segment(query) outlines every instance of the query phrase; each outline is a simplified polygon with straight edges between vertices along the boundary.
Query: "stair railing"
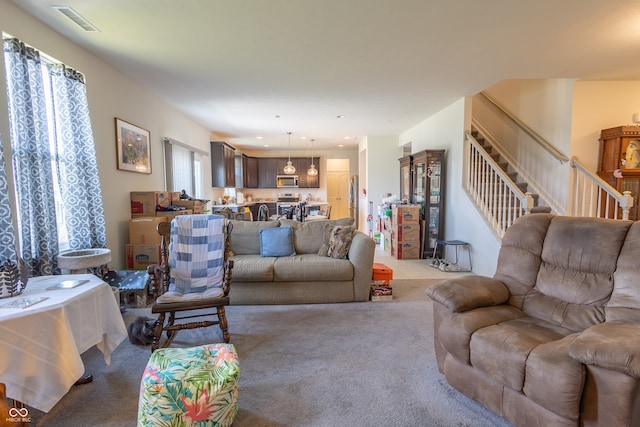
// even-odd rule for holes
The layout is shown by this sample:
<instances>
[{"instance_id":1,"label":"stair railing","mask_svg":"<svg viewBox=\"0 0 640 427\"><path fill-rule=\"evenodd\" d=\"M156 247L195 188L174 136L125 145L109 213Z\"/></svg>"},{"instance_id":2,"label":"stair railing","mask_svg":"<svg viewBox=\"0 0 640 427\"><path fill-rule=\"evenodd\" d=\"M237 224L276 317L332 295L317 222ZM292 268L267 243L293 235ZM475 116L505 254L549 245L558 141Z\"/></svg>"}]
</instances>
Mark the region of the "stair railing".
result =
<instances>
[{"instance_id":1,"label":"stair railing","mask_svg":"<svg viewBox=\"0 0 640 427\"><path fill-rule=\"evenodd\" d=\"M530 212L534 205L532 193L524 193L513 183L506 173L498 164L483 148L473 136L467 131L465 141L465 171L464 184L465 190L475 202L500 240L517 218Z\"/></svg>"},{"instance_id":2,"label":"stair railing","mask_svg":"<svg viewBox=\"0 0 640 427\"><path fill-rule=\"evenodd\" d=\"M579 162L576 157L572 157L570 161L570 165L574 171L571 175L571 190L572 192L569 203L568 214L573 216L617 219L628 220L630 211L633 206L633 198L630 191L623 191L622 195L618 191L597 175L590 171Z\"/></svg>"},{"instance_id":3,"label":"stair railing","mask_svg":"<svg viewBox=\"0 0 640 427\"><path fill-rule=\"evenodd\" d=\"M525 132L538 144L542 147L554 157L562 163L569 161L570 159L558 150L521 120L484 92L480 92L479 95L480 95L514 123Z\"/></svg>"}]
</instances>

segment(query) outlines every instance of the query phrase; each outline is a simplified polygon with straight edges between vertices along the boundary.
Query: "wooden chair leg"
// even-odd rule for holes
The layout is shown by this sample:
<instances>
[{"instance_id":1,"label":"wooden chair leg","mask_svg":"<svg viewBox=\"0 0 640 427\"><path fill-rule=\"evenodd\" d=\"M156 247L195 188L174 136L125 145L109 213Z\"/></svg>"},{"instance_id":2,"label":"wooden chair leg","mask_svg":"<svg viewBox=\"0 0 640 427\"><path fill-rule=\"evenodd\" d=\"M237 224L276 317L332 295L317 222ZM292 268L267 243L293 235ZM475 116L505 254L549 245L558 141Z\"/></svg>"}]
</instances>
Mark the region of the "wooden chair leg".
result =
<instances>
[{"instance_id":1,"label":"wooden chair leg","mask_svg":"<svg viewBox=\"0 0 640 427\"><path fill-rule=\"evenodd\" d=\"M229 343L230 339L230 335L228 331L228 327L225 310L224 306L221 306L217 308L217 314L219 322L219 325L222 332L223 338L225 343Z\"/></svg>"},{"instance_id":2,"label":"wooden chair leg","mask_svg":"<svg viewBox=\"0 0 640 427\"><path fill-rule=\"evenodd\" d=\"M165 312L160 312L154 328L154 336L151 347L151 352L153 352L160 347L160 341L162 334L165 317Z\"/></svg>"}]
</instances>

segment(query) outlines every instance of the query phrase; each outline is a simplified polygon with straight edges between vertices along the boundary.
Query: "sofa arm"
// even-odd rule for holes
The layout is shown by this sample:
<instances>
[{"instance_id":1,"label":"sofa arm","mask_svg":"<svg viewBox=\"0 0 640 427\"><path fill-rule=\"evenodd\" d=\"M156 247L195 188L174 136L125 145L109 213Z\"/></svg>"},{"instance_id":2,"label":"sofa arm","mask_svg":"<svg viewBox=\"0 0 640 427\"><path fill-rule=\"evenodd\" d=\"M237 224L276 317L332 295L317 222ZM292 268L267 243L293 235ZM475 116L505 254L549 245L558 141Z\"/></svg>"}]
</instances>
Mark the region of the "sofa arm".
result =
<instances>
[{"instance_id":1,"label":"sofa arm","mask_svg":"<svg viewBox=\"0 0 640 427\"><path fill-rule=\"evenodd\" d=\"M368 301L372 282L372 277L375 248L375 241L364 233L357 231L354 233L348 254L349 261L353 264L354 272L354 301Z\"/></svg>"},{"instance_id":2,"label":"sofa arm","mask_svg":"<svg viewBox=\"0 0 640 427\"><path fill-rule=\"evenodd\" d=\"M593 365L624 373L635 378L640 378L640 323L628 321L612 321L595 325L583 331L569 347L569 353L572 358L586 365Z\"/></svg>"},{"instance_id":3,"label":"sofa arm","mask_svg":"<svg viewBox=\"0 0 640 427\"><path fill-rule=\"evenodd\" d=\"M468 275L456 278L448 279L441 281L427 288L426 293L431 299L443 305L449 310L455 312L461 312L470 310L481 307L486 307L498 305L505 303L509 298L509 292L507 287L501 282L490 277Z\"/></svg>"}]
</instances>

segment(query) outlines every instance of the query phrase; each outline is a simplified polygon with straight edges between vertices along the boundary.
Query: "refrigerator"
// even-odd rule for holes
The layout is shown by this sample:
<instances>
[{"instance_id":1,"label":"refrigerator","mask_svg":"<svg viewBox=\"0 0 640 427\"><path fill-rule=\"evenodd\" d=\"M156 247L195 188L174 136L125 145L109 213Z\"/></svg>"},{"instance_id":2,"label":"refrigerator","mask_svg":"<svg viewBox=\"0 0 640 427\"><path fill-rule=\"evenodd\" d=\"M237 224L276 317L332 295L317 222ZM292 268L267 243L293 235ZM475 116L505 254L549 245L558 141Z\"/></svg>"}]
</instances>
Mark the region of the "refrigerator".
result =
<instances>
[{"instance_id":1,"label":"refrigerator","mask_svg":"<svg viewBox=\"0 0 640 427\"><path fill-rule=\"evenodd\" d=\"M356 229L360 228L359 227L358 196L358 176L353 174L350 178L349 187L349 216L355 219L355 223Z\"/></svg>"}]
</instances>

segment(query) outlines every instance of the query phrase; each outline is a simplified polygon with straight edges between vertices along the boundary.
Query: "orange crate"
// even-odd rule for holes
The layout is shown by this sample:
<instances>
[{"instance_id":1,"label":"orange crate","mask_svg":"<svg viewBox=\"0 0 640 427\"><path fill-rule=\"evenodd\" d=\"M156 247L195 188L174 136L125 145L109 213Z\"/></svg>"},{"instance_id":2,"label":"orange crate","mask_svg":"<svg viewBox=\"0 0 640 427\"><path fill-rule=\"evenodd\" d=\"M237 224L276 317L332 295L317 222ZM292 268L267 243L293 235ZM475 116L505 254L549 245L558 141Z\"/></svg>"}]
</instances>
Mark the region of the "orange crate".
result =
<instances>
[{"instance_id":1,"label":"orange crate","mask_svg":"<svg viewBox=\"0 0 640 427\"><path fill-rule=\"evenodd\" d=\"M387 266L381 263L373 263L373 281L383 280L388 281L393 279L393 270Z\"/></svg>"}]
</instances>

